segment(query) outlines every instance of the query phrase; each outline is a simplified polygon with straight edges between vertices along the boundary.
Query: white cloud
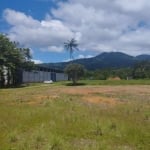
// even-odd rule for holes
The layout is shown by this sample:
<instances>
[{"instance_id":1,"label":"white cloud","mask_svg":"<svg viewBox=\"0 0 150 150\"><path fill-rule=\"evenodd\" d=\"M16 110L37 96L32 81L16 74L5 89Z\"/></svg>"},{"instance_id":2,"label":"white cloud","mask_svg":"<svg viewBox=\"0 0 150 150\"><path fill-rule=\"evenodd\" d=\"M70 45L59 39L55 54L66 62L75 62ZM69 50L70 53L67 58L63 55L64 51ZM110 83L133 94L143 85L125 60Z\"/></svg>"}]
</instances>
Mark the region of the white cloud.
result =
<instances>
[{"instance_id":1,"label":"white cloud","mask_svg":"<svg viewBox=\"0 0 150 150\"><path fill-rule=\"evenodd\" d=\"M32 48L28 48L30 49L30 55L32 56L34 54L34 50Z\"/></svg>"},{"instance_id":2,"label":"white cloud","mask_svg":"<svg viewBox=\"0 0 150 150\"><path fill-rule=\"evenodd\" d=\"M92 55L85 55L79 54L81 55L78 55L76 59L89 58L95 57Z\"/></svg>"},{"instance_id":3,"label":"white cloud","mask_svg":"<svg viewBox=\"0 0 150 150\"><path fill-rule=\"evenodd\" d=\"M72 59L66 59L62 62L67 62L72 61Z\"/></svg>"},{"instance_id":4,"label":"white cloud","mask_svg":"<svg viewBox=\"0 0 150 150\"><path fill-rule=\"evenodd\" d=\"M86 58L91 58L95 56L92 55L87 55Z\"/></svg>"},{"instance_id":5,"label":"white cloud","mask_svg":"<svg viewBox=\"0 0 150 150\"><path fill-rule=\"evenodd\" d=\"M32 59L32 60L35 64L39 64L44 63L40 60L38 60Z\"/></svg>"},{"instance_id":6,"label":"white cloud","mask_svg":"<svg viewBox=\"0 0 150 150\"><path fill-rule=\"evenodd\" d=\"M146 53L150 54L150 49L149 51L150 44L149 40L150 36L150 1L148 0L83 0L69 0L63 2L57 1L58 7L51 10L50 9L51 13L46 12L45 19L40 21L33 18L21 12L18 12L14 10L8 9L4 10L4 16L7 22L12 26L10 30L9 35L12 40L16 40L28 46L40 47L42 50L59 52L63 51L63 43L69 39L75 37L79 43L79 50L89 50L98 52L107 51L121 51L130 54L137 54Z\"/></svg>"},{"instance_id":7,"label":"white cloud","mask_svg":"<svg viewBox=\"0 0 150 150\"><path fill-rule=\"evenodd\" d=\"M25 15L24 13L18 12L14 10L8 9L7 8L4 12L4 17L9 24L13 26L22 26L31 27L29 28L34 27L38 27L40 26L40 22L36 20L35 20L30 16Z\"/></svg>"},{"instance_id":8,"label":"white cloud","mask_svg":"<svg viewBox=\"0 0 150 150\"><path fill-rule=\"evenodd\" d=\"M82 35L80 39L80 43L81 49L86 49L96 51L122 51L127 53L138 54L145 52L150 53L149 47L149 43L148 39L150 32L150 24L149 22L150 18L149 14L150 6L150 0L136 0L132 1L126 0L88 0L90 1L84 0L70 0L66 3L60 3L58 9L52 10L53 15L58 18L62 20L66 25L70 27L71 30L78 31ZM147 27L139 26L140 22L147 25Z\"/></svg>"},{"instance_id":9,"label":"white cloud","mask_svg":"<svg viewBox=\"0 0 150 150\"><path fill-rule=\"evenodd\" d=\"M81 54L79 55L78 55L77 59L78 57L78 59L85 58L85 56Z\"/></svg>"},{"instance_id":10,"label":"white cloud","mask_svg":"<svg viewBox=\"0 0 150 150\"><path fill-rule=\"evenodd\" d=\"M48 20L44 20L40 21L36 20L29 16L26 16L24 13L15 11L10 9L6 9L4 12L4 17L9 24L12 25L12 26L9 32L9 36L11 40L20 42L22 44L29 47L37 47L42 49L44 48L50 51L51 50L53 51L55 47L59 47L62 46L63 48L63 42L74 36L74 34L68 27L64 25L61 21L52 19ZM61 48L60 50L60 47L57 51L64 50Z\"/></svg>"},{"instance_id":11,"label":"white cloud","mask_svg":"<svg viewBox=\"0 0 150 150\"><path fill-rule=\"evenodd\" d=\"M150 1L148 0L116 0L116 4L117 4L123 8L123 10L127 11L128 13L128 11L137 12L142 10L146 8L148 4L149 5L150 5Z\"/></svg>"},{"instance_id":12,"label":"white cloud","mask_svg":"<svg viewBox=\"0 0 150 150\"><path fill-rule=\"evenodd\" d=\"M63 51L63 47L61 46L49 46L48 49L48 51L58 52L62 52Z\"/></svg>"}]
</instances>

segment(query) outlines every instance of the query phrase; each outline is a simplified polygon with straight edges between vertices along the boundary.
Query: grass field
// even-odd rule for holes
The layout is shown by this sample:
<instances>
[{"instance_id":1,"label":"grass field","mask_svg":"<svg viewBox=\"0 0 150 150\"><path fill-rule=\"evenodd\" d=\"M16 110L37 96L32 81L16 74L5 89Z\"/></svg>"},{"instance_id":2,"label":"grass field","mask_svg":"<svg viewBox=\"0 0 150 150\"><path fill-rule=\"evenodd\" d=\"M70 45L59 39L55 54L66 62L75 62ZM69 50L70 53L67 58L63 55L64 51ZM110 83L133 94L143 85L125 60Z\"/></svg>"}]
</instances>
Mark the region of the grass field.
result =
<instances>
[{"instance_id":1,"label":"grass field","mask_svg":"<svg viewBox=\"0 0 150 150\"><path fill-rule=\"evenodd\" d=\"M81 80L77 83L80 85L150 85L150 80L146 79L147 80ZM72 85L72 83L68 81L69 82L63 81L65 82L57 82L53 85Z\"/></svg>"},{"instance_id":2,"label":"grass field","mask_svg":"<svg viewBox=\"0 0 150 150\"><path fill-rule=\"evenodd\" d=\"M10 89L0 89L0 150L149 150L150 148L150 81L142 81L106 81L110 84L105 85L102 81L82 81L84 86L65 86L69 84L65 82L50 84L33 84L27 87Z\"/></svg>"}]
</instances>

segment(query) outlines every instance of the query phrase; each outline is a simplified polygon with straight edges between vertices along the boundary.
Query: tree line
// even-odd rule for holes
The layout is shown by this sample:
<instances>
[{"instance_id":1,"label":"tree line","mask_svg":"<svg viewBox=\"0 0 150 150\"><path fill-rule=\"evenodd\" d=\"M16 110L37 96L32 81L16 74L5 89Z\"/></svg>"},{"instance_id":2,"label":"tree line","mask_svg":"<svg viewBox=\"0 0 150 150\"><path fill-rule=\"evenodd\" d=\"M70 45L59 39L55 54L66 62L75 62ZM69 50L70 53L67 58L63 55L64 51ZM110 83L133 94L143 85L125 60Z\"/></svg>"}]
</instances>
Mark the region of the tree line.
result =
<instances>
[{"instance_id":1,"label":"tree line","mask_svg":"<svg viewBox=\"0 0 150 150\"><path fill-rule=\"evenodd\" d=\"M19 47L19 44L15 42L10 41L10 40L6 35L0 34L0 87L11 86L16 86L20 84L21 82L21 71L24 69L30 69L32 68L34 64L31 60L30 49L28 48L23 48Z\"/></svg>"},{"instance_id":2,"label":"tree line","mask_svg":"<svg viewBox=\"0 0 150 150\"><path fill-rule=\"evenodd\" d=\"M148 61L143 61L136 63L133 67L127 68L111 68L101 69L93 71L87 70L86 71L83 77L83 79L87 79L102 80L107 80L108 78L112 78L119 77L121 79L126 79L124 80L133 79L150 79L150 61L146 60Z\"/></svg>"}]
</instances>

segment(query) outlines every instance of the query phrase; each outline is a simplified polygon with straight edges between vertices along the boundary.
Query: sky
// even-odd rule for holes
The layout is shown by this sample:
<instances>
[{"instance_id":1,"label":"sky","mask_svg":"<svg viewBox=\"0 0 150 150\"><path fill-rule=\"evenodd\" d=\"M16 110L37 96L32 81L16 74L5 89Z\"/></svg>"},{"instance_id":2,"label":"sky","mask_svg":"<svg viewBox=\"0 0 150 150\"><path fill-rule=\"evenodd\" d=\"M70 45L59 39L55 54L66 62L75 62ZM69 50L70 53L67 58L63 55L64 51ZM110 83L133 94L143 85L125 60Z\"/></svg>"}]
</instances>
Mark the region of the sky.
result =
<instances>
[{"instance_id":1,"label":"sky","mask_svg":"<svg viewBox=\"0 0 150 150\"><path fill-rule=\"evenodd\" d=\"M74 59L83 58L87 58L95 56L103 52L122 52L134 56L142 54L150 54L150 0L21 0L0 0L0 33L7 34L11 41L19 42L22 47L30 48L33 59L37 63L57 62L68 61L69 59L69 54L64 48L64 43L73 38L77 40L79 51L74 52Z\"/></svg>"}]
</instances>

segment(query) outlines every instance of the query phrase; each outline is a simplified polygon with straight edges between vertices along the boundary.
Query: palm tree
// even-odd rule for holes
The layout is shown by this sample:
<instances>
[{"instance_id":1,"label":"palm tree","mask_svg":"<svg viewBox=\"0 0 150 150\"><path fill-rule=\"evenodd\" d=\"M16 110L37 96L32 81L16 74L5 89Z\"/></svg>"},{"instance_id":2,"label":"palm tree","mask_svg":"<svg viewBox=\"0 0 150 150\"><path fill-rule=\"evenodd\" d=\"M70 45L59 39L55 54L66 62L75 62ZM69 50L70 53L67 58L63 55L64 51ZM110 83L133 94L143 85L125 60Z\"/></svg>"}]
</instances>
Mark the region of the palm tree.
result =
<instances>
[{"instance_id":1,"label":"palm tree","mask_svg":"<svg viewBox=\"0 0 150 150\"><path fill-rule=\"evenodd\" d=\"M73 59L73 54L74 50L78 50L77 46L78 48L78 43L77 42L73 37L71 40L67 40L69 41L64 43L64 47L68 52L69 50L70 58L71 59Z\"/></svg>"}]
</instances>

